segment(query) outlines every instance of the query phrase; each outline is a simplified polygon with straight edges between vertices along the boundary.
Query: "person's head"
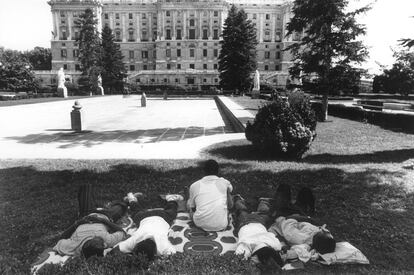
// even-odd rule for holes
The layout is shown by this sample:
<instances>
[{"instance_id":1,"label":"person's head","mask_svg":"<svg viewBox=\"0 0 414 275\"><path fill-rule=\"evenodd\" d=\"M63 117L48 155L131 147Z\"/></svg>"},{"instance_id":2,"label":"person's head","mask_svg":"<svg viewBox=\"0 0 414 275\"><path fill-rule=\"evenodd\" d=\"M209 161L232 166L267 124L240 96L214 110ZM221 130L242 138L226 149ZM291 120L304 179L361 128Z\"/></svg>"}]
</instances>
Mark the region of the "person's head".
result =
<instances>
[{"instance_id":1,"label":"person's head","mask_svg":"<svg viewBox=\"0 0 414 275\"><path fill-rule=\"evenodd\" d=\"M114 222L116 222L122 217L126 214L127 210L128 209L126 204L123 202L114 202L116 203L112 203L110 207L103 210L103 212L108 218Z\"/></svg>"},{"instance_id":2,"label":"person's head","mask_svg":"<svg viewBox=\"0 0 414 275\"><path fill-rule=\"evenodd\" d=\"M94 237L94 238L87 241L86 241L82 247L82 254L86 259L93 256L99 256L103 257L104 255L105 244L103 239L100 237Z\"/></svg>"},{"instance_id":3,"label":"person's head","mask_svg":"<svg viewBox=\"0 0 414 275\"><path fill-rule=\"evenodd\" d=\"M277 188L274 196L274 200L275 208L278 209L288 206L291 202L291 189L289 185L285 184L279 184Z\"/></svg>"},{"instance_id":4,"label":"person's head","mask_svg":"<svg viewBox=\"0 0 414 275\"><path fill-rule=\"evenodd\" d=\"M323 254L335 252L336 242L332 235L327 231L321 230L323 231L321 231L314 235L312 243L312 248L314 248L318 253Z\"/></svg>"},{"instance_id":5,"label":"person's head","mask_svg":"<svg viewBox=\"0 0 414 275\"><path fill-rule=\"evenodd\" d=\"M157 249L155 241L151 239L146 239L146 240L139 242L135 247L133 251L133 252L135 255L139 255L139 254L143 255L150 261L154 260L155 254L156 256Z\"/></svg>"},{"instance_id":6,"label":"person's head","mask_svg":"<svg viewBox=\"0 0 414 275\"><path fill-rule=\"evenodd\" d=\"M218 163L214 160L210 159L204 163L204 169L205 175L218 175L219 167Z\"/></svg>"},{"instance_id":7,"label":"person's head","mask_svg":"<svg viewBox=\"0 0 414 275\"><path fill-rule=\"evenodd\" d=\"M264 269L272 269L280 267L282 267L284 264L279 253L271 247L266 246L261 248L254 252L252 256L258 255L257 256L257 257L260 263Z\"/></svg>"}]
</instances>

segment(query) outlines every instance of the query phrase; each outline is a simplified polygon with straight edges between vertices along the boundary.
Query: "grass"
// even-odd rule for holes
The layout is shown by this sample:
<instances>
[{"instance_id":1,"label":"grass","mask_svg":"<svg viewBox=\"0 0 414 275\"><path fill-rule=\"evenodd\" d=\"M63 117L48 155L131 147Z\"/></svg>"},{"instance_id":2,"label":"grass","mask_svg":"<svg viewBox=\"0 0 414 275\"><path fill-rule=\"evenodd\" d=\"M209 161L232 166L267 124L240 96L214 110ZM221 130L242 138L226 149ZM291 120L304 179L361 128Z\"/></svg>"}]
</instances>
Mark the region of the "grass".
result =
<instances>
[{"instance_id":1,"label":"grass","mask_svg":"<svg viewBox=\"0 0 414 275\"><path fill-rule=\"evenodd\" d=\"M221 175L231 181L236 193L242 194L253 209L259 196L270 196L274 191L275 185L281 182L291 184L295 190L302 186L311 186L314 190L317 200L316 218L325 222L338 241L347 240L361 250L372 263L368 266L344 265L340 266L322 267L316 264L308 264L305 273L368 273L373 274L414 273L413 251L414 223L414 170L403 169L403 163L414 160L414 135L392 132L375 126L331 117L331 122L319 123L317 129L318 135L309 152L298 162L267 159L257 154L245 140L221 143L206 149L203 158L216 158L221 166ZM120 198L130 191L141 191L146 193L145 203L150 207L160 207L157 197L158 193L177 192L201 177L202 173L197 160L2 160L0 164L0 233L0 274L27 273L30 265L45 248L55 244L60 233L75 220L77 213L76 191L82 183L89 182L94 184L100 203ZM190 261L193 267L189 267L189 258L177 255L158 262L155 270L180 274L221 273L244 273L232 267L238 265L236 260L227 266L216 258L195 258ZM99 267L97 273L103 273ZM90 272L83 270L81 274Z\"/></svg>"}]
</instances>

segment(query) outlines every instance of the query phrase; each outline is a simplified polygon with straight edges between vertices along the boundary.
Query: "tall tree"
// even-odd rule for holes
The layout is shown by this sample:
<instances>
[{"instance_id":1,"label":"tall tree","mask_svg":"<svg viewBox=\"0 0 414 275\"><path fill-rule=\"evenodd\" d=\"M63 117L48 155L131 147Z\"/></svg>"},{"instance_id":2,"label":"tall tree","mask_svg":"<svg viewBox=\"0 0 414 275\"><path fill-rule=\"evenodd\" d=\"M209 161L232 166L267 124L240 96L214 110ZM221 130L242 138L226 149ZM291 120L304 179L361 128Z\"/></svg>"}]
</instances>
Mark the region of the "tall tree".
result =
<instances>
[{"instance_id":1,"label":"tall tree","mask_svg":"<svg viewBox=\"0 0 414 275\"><path fill-rule=\"evenodd\" d=\"M361 41L357 40L358 37L365 34L365 26L357 23L356 16L367 11L371 8L368 6L349 12L345 12L349 0L295 0L293 6L293 17L287 26L287 35L292 35L295 33L303 33L301 40L284 49L293 53L294 63L289 71L292 76L296 78L302 76L314 78L314 83L315 91L323 95L323 101L324 119L327 120L328 102L328 94L338 88L338 82L332 80L330 76L335 72L335 74L343 72L350 76L354 76L347 79L354 81L360 81L354 77L358 75L358 70L353 67L363 62L368 55L367 49ZM350 85L349 81L342 84Z\"/></svg>"},{"instance_id":2,"label":"tall tree","mask_svg":"<svg viewBox=\"0 0 414 275\"><path fill-rule=\"evenodd\" d=\"M233 5L230 9L227 17L224 23L223 34L223 39L221 42L221 49L219 57L219 61L220 85L225 89L231 90L236 89L240 91L247 91L252 85L252 74L255 70L257 66L256 61L256 47L257 43L256 36L256 29L250 20L248 20L247 15L243 9L239 10Z\"/></svg>"},{"instance_id":3,"label":"tall tree","mask_svg":"<svg viewBox=\"0 0 414 275\"><path fill-rule=\"evenodd\" d=\"M89 85L93 92L97 90L97 78L101 71L100 65L101 55L100 39L98 30L97 29L97 24L98 22L92 10L88 8L85 12L80 15L78 20L75 22L77 27L80 29L80 34L77 42L79 45L79 60L81 64L81 69L83 76L88 77Z\"/></svg>"},{"instance_id":4,"label":"tall tree","mask_svg":"<svg viewBox=\"0 0 414 275\"><path fill-rule=\"evenodd\" d=\"M52 57L50 48L36 47L34 49L26 52L24 54L28 59L32 66L34 70L51 70L51 63Z\"/></svg>"},{"instance_id":5,"label":"tall tree","mask_svg":"<svg viewBox=\"0 0 414 275\"><path fill-rule=\"evenodd\" d=\"M107 26L105 26L102 32L102 58L101 62L102 70L102 77L103 87L111 93L114 90L122 91L123 87L123 80L126 76L126 71L124 66L122 53L121 53L119 44L115 43L115 39L111 29Z\"/></svg>"}]
</instances>

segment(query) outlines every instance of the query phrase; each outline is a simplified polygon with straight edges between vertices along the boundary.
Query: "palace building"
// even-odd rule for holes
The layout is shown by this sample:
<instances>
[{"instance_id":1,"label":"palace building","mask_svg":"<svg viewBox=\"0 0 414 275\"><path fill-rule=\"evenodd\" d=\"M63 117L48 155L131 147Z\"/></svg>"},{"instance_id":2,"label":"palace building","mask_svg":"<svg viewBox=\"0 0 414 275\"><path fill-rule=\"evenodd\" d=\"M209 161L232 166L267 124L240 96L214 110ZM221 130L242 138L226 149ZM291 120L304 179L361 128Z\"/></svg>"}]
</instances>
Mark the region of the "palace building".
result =
<instances>
[{"instance_id":1,"label":"palace building","mask_svg":"<svg viewBox=\"0 0 414 275\"><path fill-rule=\"evenodd\" d=\"M178 85L202 88L219 85L218 58L220 51L220 42L223 25L229 9L234 4L239 8L243 8L257 29L257 62L262 81L281 86L285 86L292 55L282 50L298 37L285 37L285 27L291 16L291 1L285 0L124 0L50 0L53 23L53 36L51 41L52 59L52 74L61 68L75 81L80 75L80 66L77 59L79 51L75 41L79 33L74 22L86 8L91 8L97 16L99 31L106 24L112 29L116 40L120 45L128 75L128 81L144 85Z\"/></svg>"}]
</instances>

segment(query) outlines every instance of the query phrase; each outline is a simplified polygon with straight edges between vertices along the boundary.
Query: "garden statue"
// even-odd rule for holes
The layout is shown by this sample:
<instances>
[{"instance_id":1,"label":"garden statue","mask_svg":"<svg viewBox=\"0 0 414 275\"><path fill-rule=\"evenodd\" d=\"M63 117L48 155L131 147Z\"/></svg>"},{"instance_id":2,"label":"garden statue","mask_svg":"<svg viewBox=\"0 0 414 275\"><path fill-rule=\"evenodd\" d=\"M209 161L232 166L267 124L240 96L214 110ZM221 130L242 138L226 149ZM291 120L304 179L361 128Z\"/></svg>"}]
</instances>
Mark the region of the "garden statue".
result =
<instances>
[{"instance_id":1,"label":"garden statue","mask_svg":"<svg viewBox=\"0 0 414 275\"><path fill-rule=\"evenodd\" d=\"M260 75L258 70L255 71L254 80L254 84L251 97L254 98L258 98L260 94Z\"/></svg>"},{"instance_id":2,"label":"garden statue","mask_svg":"<svg viewBox=\"0 0 414 275\"><path fill-rule=\"evenodd\" d=\"M101 95L104 95L104 88L102 86L102 78L100 74L99 74L97 78L98 89Z\"/></svg>"},{"instance_id":3,"label":"garden statue","mask_svg":"<svg viewBox=\"0 0 414 275\"><path fill-rule=\"evenodd\" d=\"M60 68L57 75L58 83L57 91L58 95L58 96L62 97L67 98L68 94L66 86L64 85L65 81L65 75L63 69L64 68Z\"/></svg>"}]
</instances>

